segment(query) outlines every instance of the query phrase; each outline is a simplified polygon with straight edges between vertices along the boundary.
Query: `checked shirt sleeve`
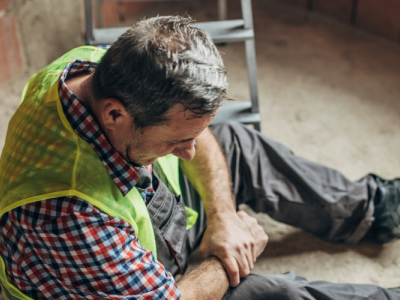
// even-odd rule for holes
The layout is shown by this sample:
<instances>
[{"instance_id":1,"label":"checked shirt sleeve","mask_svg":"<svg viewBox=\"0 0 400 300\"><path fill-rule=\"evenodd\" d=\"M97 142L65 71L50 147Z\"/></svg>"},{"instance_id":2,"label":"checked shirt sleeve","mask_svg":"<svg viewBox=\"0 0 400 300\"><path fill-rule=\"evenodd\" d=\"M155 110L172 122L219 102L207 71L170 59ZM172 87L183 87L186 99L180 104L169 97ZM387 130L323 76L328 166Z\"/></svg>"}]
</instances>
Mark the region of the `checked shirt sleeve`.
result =
<instances>
[{"instance_id":1,"label":"checked shirt sleeve","mask_svg":"<svg viewBox=\"0 0 400 300\"><path fill-rule=\"evenodd\" d=\"M120 219L112 217L102 212L97 208L78 198L69 198L65 197L47 200L22 206L12 211L9 215L7 220L2 218L2 231L1 235L4 243L1 247L2 255L6 262L8 276L22 291L36 299L172 299L180 299L180 294L173 277L159 262L155 260L151 252L143 248L135 235L132 227L126 222ZM13 238L7 240L8 235Z\"/></svg>"}]
</instances>

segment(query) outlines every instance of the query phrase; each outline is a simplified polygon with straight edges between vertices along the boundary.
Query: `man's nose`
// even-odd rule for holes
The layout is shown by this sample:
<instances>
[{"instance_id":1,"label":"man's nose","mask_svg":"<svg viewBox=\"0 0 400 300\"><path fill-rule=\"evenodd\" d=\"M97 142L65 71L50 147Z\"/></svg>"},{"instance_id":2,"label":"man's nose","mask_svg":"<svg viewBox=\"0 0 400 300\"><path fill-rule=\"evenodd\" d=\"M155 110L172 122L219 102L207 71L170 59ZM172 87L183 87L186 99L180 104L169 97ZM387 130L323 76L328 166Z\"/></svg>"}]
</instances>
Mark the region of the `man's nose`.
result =
<instances>
[{"instance_id":1,"label":"man's nose","mask_svg":"<svg viewBox=\"0 0 400 300\"><path fill-rule=\"evenodd\" d=\"M185 161L189 161L193 159L195 154L194 140L192 140L184 143L175 148L172 152L174 155Z\"/></svg>"}]
</instances>

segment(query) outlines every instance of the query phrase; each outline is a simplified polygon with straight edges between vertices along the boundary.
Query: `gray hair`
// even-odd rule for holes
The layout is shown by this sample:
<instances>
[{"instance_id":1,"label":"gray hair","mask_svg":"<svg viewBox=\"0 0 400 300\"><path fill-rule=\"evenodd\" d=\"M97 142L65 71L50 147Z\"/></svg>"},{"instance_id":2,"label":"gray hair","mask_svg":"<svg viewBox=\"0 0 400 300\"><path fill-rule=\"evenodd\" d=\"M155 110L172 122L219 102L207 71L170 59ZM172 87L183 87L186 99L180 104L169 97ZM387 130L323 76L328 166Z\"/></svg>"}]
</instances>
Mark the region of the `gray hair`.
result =
<instances>
[{"instance_id":1,"label":"gray hair","mask_svg":"<svg viewBox=\"0 0 400 300\"><path fill-rule=\"evenodd\" d=\"M226 72L220 54L208 33L192 25L192 19L175 16L151 18L138 22L122 35L118 39L106 53L96 68L93 78L93 90L95 98L99 100L112 97L121 101L128 111L134 118L135 128L160 125L167 120L166 113L176 104L181 104L199 117L206 115L215 115L223 100L227 99L226 93L227 85Z\"/></svg>"}]
</instances>

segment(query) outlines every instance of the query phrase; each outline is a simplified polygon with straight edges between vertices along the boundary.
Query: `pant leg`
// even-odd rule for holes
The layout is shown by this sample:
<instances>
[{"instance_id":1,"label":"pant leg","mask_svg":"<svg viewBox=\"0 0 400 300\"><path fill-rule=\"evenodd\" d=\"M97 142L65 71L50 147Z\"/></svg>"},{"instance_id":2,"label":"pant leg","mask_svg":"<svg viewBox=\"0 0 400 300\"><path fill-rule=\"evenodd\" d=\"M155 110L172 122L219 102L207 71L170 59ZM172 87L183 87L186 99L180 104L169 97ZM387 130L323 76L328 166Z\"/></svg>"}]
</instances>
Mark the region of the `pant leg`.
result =
<instances>
[{"instance_id":1,"label":"pant leg","mask_svg":"<svg viewBox=\"0 0 400 300\"><path fill-rule=\"evenodd\" d=\"M351 240L342 238L336 233L332 238L321 230L309 230L321 226L330 227L329 223L342 214L356 220L344 220L344 234L356 236L355 242L364 235L359 229L359 236L354 234L365 220L371 221L373 210L373 199L376 188L375 182L368 176L356 182L351 182L338 172L295 156L289 149L239 124L229 123L213 126L212 130L224 151L232 171L233 189L239 203L248 203L254 210L266 212L279 220L308 230L323 237L335 240L351 242ZM400 289L385 289L372 285L337 284L321 281L310 282L298 274L290 272L282 275L260 275L252 274L242 279L238 286L229 290L225 298L229 300L257 299L292 300L359 300L363 299L380 300L400 300ZM196 249L206 228L206 218L200 197L181 172L180 177L183 198L186 205L199 212L198 222L189 231L189 238L192 249ZM291 215L295 214L297 209L301 215L296 218L298 225L290 221ZM310 225L300 226L306 222L318 222L315 226ZM341 231L334 227L330 229L333 233ZM323 220L327 215L330 221ZM356 210L357 206L364 209ZM292 212L286 216L287 211Z\"/></svg>"},{"instance_id":2,"label":"pant leg","mask_svg":"<svg viewBox=\"0 0 400 300\"><path fill-rule=\"evenodd\" d=\"M225 299L232 300L242 300L246 299L257 300L271 299L278 300L371 300L400 300L400 288L392 289L385 289L375 285L357 284L336 284L323 281L314 281L310 282L300 275L294 272L291 272L279 275L260 275L252 274L241 280L241 283L235 288L230 289L227 294Z\"/></svg>"},{"instance_id":3,"label":"pant leg","mask_svg":"<svg viewBox=\"0 0 400 300\"><path fill-rule=\"evenodd\" d=\"M372 176L367 176L354 183L337 171L294 155L288 148L239 123L233 122L228 122L212 126L211 130L223 149L231 170L234 192L238 203L247 203L254 211L267 213L276 220L301 228L324 239L352 244L356 243L365 235L372 223L374 209L373 200L376 189L376 184Z\"/></svg>"}]
</instances>

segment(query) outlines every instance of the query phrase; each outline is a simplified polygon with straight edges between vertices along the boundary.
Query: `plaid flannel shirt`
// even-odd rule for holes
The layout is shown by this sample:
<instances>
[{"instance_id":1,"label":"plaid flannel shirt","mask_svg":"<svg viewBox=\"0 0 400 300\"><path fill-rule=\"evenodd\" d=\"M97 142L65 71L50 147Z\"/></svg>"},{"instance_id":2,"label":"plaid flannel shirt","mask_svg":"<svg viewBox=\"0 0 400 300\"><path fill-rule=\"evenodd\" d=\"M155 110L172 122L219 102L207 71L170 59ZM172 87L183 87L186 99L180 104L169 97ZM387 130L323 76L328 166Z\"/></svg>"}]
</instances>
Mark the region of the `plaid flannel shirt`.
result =
<instances>
[{"instance_id":1,"label":"plaid flannel shirt","mask_svg":"<svg viewBox=\"0 0 400 300\"><path fill-rule=\"evenodd\" d=\"M6 264L6 270L9 280L22 291L33 299L180 299L180 293L172 275L154 257L152 253L141 246L131 225L125 221L111 216L78 197L61 197L23 205L4 214L0 221L0 252ZM107 140L94 119L65 83L68 75L85 71L93 72L96 62L76 60L66 66L59 79L59 92L64 112L73 129L79 136L90 144L99 156L112 179L124 196L138 183L139 175L148 177L147 186L142 186L140 191L145 202L150 201L155 192L151 184L151 166L146 167L148 171L140 170L132 166L121 157Z\"/></svg>"}]
</instances>

